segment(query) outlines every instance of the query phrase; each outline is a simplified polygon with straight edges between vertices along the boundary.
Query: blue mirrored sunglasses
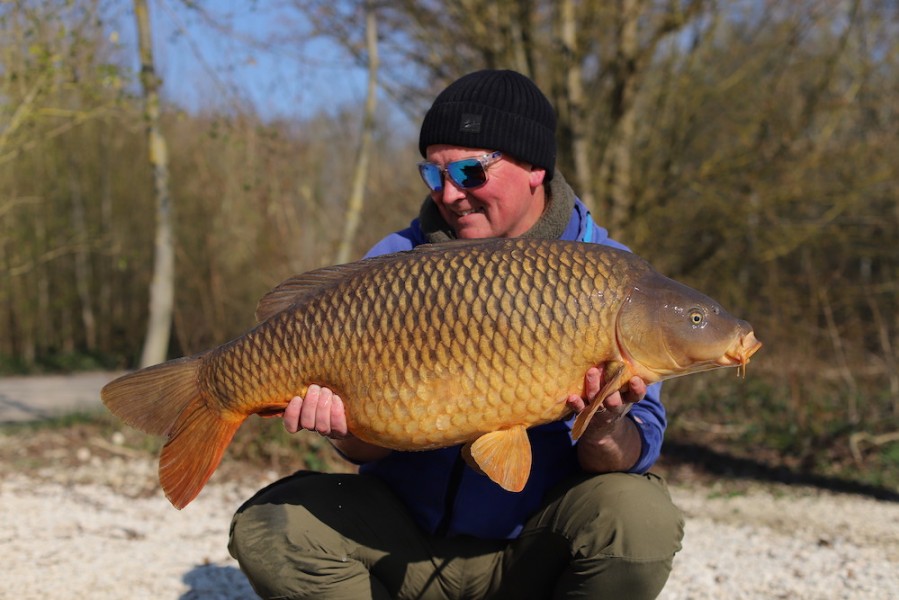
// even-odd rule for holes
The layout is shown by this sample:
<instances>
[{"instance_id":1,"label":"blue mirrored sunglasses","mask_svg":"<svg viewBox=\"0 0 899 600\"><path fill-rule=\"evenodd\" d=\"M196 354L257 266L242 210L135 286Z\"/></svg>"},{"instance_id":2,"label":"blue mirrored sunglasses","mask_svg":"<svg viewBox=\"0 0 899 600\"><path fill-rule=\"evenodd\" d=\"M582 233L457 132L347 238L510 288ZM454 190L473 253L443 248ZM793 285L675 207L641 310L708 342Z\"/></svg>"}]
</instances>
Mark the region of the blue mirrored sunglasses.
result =
<instances>
[{"instance_id":1,"label":"blue mirrored sunglasses","mask_svg":"<svg viewBox=\"0 0 899 600\"><path fill-rule=\"evenodd\" d=\"M487 182L487 167L499 160L502 156L502 152L496 151L477 157L468 158L448 163L444 169L431 162L420 162L418 166L421 177L430 190L437 192L442 191L444 186L444 176L445 172L457 187L464 190L474 189L483 185Z\"/></svg>"}]
</instances>

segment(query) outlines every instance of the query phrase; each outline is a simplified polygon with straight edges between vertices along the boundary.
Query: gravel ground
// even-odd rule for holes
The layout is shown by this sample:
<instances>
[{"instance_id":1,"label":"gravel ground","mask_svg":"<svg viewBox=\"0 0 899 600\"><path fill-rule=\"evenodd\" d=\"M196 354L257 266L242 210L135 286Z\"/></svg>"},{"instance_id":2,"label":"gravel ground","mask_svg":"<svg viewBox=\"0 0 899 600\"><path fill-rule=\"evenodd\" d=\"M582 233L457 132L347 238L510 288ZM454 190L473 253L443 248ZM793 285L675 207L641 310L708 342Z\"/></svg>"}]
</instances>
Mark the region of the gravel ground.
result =
<instances>
[{"instance_id":1,"label":"gravel ground","mask_svg":"<svg viewBox=\"0 0 899 600\"><path fill-rule=\"evenodd\" d=\"M0 435L0 564L5 565L1 598L132 599L239 599L256 597L226 550L228 521L243 499L277 475L272 472L224 479L217 474L193 504L180 512L172 508L157 489L155 461L146 454L116 444L122 440L95 440L78 447L56 448L30 464L16 457L15 450L22 444L14 436ZM899 504L787 486L692 483L671 486L676 502L687 514L686 539L663 597L668 600L717 598L880 599L899 597Z\"/></svg>"}]
</instances>

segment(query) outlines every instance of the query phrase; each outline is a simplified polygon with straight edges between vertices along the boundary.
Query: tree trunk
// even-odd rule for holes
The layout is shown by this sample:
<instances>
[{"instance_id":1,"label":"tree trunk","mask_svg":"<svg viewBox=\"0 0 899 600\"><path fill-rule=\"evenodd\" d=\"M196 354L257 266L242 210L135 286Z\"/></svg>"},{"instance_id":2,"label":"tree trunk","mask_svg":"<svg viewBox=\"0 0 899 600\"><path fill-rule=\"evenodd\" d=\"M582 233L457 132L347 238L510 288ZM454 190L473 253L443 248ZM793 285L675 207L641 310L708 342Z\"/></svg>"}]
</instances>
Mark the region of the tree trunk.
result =
<instances>
[{"instance_id":1,"label":"tree trunk","mask_svg":"<svg viewBox=\"0 0 899 600\"><path fill-rule=\"evenodd\" d=\"M154 253L154 269L150 292L149 319L140 365L144 367L164 361L166 357L171 331L174 297L174 256L171 205L168 183L168 164L166 144L160 127L160 101L158 92L161 82L155 73L149 14L146 0L134 0L135 17L137 22L142 84L148 133L149 158L153 172L156 201L156 231Z\"/></svg>"},{"instance_id":2,"label":"tree trunk","mask_svg":"<svg viewBox=\"0 0 899 600\"><path fill-rule=\"evenodd\" d=\"M77 165L70 158L69 163L69 174L72 209L72 228L74 232L75 246L74 250L75 286L81 309L81 320L84 333L84 345L89 352L97 349L97 329L91 293L91 284L93 277L90 255L90 234L88 230L84 197L78 177Z\"/></svg>"},{"instance_id":3,"label":"tree trunk","mask_svg":"<svg viewBox=\"0 0 899 600\"><path fill-rule=\"evenodd\" d=\"M631 211L633 190L631 178L633 143L636 130L635 100L637 81L637 60L638 46L637 31L640 8L636 0L619 0L619 36L615 61L614 92L612 102L613 125L615 129L607 155L608 162L607 169L608 225L614 235L619 235L621 229L628 220Z\"/></svg>"},{"instance_id":4,"label":"tree trunk","mask_svg":"<svg viewBox=\"0 0 899 600\"><path fill-rule=\"evenodd\" d=\"M373 0L367 0L365 4L366 20L366 38L368 53L368 85L359 150L357 158L351 193L347 209L345 225L338 252L336 262L345 263L351 259L355 238L359 225L364 202L365 188L368 173L375 120L378 69L379 64L376 15Z\"/></svg>"},{"instance_id":5,"label":"tree trunk","mask_svg":"<svg viewBox=\"0 0 899 600\"><path fill-rule=\"evenodd\" d=\"M595 214L596 209L588 150L587 127L584 108L584 93L580 60L577 47L577 27L575 6L573 0L563 0L559 6L561 37L565 67L565 92L567 97L568 115L571 139L571 149L575 172L576 190L583 203Z\"/></svg>"}]
</instances>

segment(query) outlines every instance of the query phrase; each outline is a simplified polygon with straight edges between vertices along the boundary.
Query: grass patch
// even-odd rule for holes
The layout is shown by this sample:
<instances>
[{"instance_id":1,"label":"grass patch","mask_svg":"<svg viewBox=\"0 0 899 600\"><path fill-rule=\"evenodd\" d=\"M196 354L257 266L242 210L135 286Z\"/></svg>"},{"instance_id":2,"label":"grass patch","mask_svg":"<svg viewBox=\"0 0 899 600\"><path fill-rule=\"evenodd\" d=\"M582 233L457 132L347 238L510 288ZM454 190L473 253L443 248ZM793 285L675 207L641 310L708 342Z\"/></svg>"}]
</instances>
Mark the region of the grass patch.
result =
<instances>
[{"instance_id":1,"label":"grass patch","mask_svg":"<svg viewBox=\"0 0 899 600\"><path fill-rule=\"evenodd\" d=\"M20 356L0 355L0 376L14 376L44 374L65 374L79 372L103 370L117 370L122 368L123 359L102 353L78 352L59 352L42 356L34 361L26 361Z\"/></svg>"}]
</instances>

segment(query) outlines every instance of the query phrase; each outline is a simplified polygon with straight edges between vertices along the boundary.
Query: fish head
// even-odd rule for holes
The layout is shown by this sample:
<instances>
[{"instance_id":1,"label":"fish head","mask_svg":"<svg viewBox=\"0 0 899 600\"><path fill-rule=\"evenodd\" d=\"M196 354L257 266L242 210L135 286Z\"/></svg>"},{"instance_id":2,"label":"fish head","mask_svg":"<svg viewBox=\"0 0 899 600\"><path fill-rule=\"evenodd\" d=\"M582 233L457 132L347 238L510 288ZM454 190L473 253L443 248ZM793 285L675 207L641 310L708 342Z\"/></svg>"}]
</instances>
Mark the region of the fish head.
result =
<instances>
[{"instance_id":1,"label":"fish head","mask_svg":"<svg viewBox=\"0 0 899 600\"><path fill-rule=\"evenodd\" d=\"M654 272L649 272L638 280L624 302L618 315L616 333L619 349L634 373L651 382L721 367L739 367L743 373L751 356L761 347L749 323L730 314L717 302L692 288Z\"/></svg>"}]
</instances>

